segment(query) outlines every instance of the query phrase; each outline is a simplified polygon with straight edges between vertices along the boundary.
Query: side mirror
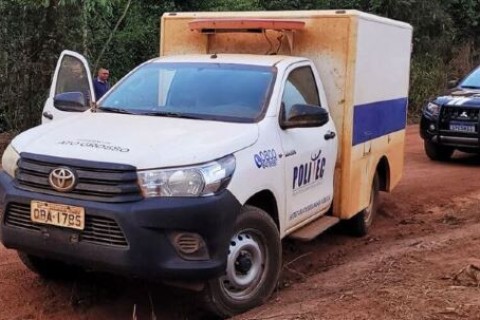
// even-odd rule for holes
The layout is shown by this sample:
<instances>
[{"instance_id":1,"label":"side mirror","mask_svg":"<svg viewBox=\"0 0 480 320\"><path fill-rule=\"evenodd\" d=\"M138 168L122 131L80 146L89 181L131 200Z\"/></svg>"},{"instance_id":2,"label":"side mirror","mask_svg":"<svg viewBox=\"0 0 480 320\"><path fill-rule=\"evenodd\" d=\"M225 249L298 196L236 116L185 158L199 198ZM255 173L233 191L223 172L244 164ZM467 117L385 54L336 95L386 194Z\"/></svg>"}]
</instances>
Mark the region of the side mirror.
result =
<instances>
[{"instance_id":1,"label":"side mirror","mask_svg":"<svg viewBox=\"0 0 480 320\"><path fill-rule=\"evenodd\" d=\"M295 128L318 127L322 126L329 121L329 114L327 110L321 107L316 105L302 104L294 104L290 109L287 115L284 105L282 105L281 115L282 114L280 125L282 129Z\"/></svg>"},{"instance_id":2,"label":"side mirror","mask_svg":"<svg viewBox=\"0 0 480 320\"><path fill-rule=\"evenodd\" d=\"M447 83L447 87L448 89L452 89L458 86L459 82L459 79L455 79L453 80L449 80Z\"/></svg>"},{"instance_id":3,"label":"side mirror","mask_svg":"<svg viewBox=\"0 0 480 320\"><path fill-rule=\"evenodd\" d=\"M75 112L81 112L86 111L89 107L86 98L82 92L66 92L58 94L54 98L54 106L58 109L62 111Z\"/></svg>"}]
</instances>

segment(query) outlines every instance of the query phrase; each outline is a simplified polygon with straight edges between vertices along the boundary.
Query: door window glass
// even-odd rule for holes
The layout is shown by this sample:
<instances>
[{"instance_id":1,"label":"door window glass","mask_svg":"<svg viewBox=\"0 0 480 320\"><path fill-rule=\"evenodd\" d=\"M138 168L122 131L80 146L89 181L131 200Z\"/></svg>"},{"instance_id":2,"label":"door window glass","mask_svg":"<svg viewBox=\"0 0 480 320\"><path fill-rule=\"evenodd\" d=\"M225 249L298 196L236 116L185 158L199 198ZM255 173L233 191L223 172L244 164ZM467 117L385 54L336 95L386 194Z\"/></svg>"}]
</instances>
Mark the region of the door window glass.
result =
<instances>
[{"instance_id":1,"label":"door window glass","mask_svg":"<svg viewBox=\"0 0 480 320\"><path fill-rule=\"evenodd\" d=\"M80 92L84 95L88 105L89 105L91 98L90 88L89 83L87 72L82 62L78 59L72 56L65 55L62 60L58 75L57 80L55 91L55 96L61 93L70 92Z\"/></svg>"},{"instance_id":2,"label":"door window glass","mask_svg":"<svg viewBox=\"0 0 480 320\"><path fill-rule=\"evenodd\" d=\"M286 82L282 99L282 103L284 107L284 113L285 119L293 105L298 104L307 104L320 106L318 91L313 73L309 65L304 67L301 67L294 70L290 73Z\"/></svg>"}]
</instances>

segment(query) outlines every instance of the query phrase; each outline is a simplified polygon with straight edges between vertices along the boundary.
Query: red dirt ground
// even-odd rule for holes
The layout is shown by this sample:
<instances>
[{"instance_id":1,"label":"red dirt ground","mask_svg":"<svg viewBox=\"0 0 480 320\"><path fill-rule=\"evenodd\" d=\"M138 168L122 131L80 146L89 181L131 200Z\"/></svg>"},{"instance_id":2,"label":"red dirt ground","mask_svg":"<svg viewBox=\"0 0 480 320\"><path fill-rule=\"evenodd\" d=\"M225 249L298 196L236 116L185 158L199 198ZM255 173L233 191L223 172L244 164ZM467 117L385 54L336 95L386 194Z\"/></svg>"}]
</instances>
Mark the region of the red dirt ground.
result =
<instances>
[{"instance_id":1,"label":"red dirt ground","mask_svg":"<svg viewBox=\"0 0 480 320\"><path fill-rule=\"evenodd\" d=\"M279 289L266 305L236 317L236 319L286 319L290 320L331 319L359 320L368 319L434 320L447 319L480 319L480 272L475 267L480 265L480 157L456 153L453 160L447 163L431 162L424 154L422 141L419 137L417 126L408 127L405 170L403 180L393 193L382 195L381 209L370 235L364 238L351 238L335 230L326 233L309 243L286 241L284 245L284 266ZM29 271L21 264L15 252L0 246L0 319L205 319L195 302L195 295L166 287L141 283L105 275L90 274L78 280L59 282L45 281Z\"/></svg>"}]
</instances>

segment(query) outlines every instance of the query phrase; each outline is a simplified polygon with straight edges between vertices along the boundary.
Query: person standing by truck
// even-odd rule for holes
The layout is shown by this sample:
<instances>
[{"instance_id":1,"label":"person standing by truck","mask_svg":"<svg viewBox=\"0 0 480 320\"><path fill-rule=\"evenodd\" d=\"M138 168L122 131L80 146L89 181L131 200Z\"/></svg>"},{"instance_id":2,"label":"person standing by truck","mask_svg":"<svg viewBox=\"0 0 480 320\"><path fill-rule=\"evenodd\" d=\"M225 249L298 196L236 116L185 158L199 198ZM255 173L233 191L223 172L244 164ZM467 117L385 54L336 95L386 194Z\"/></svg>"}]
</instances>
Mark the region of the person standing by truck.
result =
<instances>
[{"instance_id":1,"label":"person standing by truck","mask_svg":"<svg viewBox=\"0 0 480 320\"><path fill-rule=\"evenodd\" d=\"M109 72L110 71L105 68L99 68L98 73L97 71L97 76L93 81L95 96L97 100L101 98L110 88L110 85L108 81L109 76Z\"/></svg>"}]
</instances>

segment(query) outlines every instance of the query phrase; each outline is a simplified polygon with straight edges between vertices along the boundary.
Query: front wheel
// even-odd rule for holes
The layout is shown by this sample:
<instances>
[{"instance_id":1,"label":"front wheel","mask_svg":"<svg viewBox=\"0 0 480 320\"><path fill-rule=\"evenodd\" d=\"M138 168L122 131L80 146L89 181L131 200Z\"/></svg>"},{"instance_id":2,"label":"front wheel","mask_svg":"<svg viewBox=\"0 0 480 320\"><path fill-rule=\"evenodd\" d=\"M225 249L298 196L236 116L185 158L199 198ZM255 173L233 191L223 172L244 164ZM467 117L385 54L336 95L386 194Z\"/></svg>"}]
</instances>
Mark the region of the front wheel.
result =
<instances>
[{"instance_id":1,"label":"front wheel","mask_svg":"<svg viewBox=\"0 0 480 320\"><path fill-rule=\"evenodd\" d=\"M230 241L226 270L224 275L209 281L203 293L205 298L206 308L221 317L229 317L244 312L265 302L270 296L276 287L281 269L281 244L278 229L271 217L264 211L258 208L250 206L245 206L237 219L233 235Z\"/></svg>"},{"instance_id":2,"label":"front wheel","mask_svg":"<svg viewBox=\"0 0 480 320\"><path fill-rule=\"evenodd\" d=\"M431 160L438 161L445 161L451 158L452 155L454 151L454 148L446 146L443 146L428 140L424 140L424 149L426 154Z\"/></svg>"}]
</instances>

